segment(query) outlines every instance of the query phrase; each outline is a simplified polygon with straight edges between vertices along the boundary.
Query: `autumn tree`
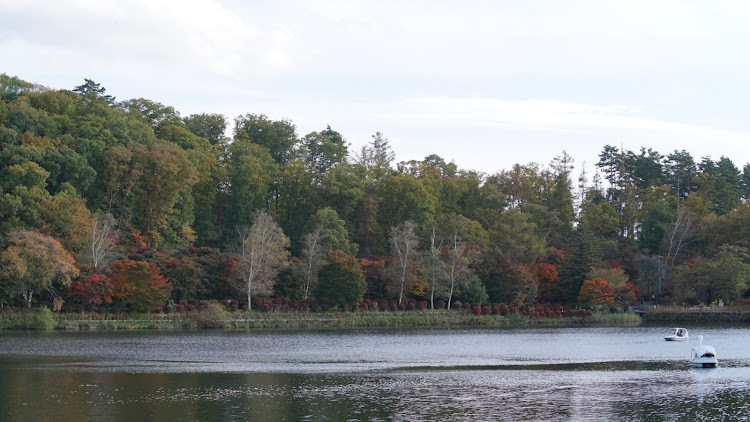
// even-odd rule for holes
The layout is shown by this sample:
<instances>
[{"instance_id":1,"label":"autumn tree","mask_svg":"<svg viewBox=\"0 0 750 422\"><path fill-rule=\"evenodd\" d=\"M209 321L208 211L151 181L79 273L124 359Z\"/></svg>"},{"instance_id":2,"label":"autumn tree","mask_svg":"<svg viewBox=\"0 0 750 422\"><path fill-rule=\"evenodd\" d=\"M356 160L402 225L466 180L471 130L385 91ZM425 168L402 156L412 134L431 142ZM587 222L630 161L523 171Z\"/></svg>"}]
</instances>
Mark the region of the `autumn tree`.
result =
<instances>
[{"instance_id":1,"label":"autumn tree","mask_svg":"<svg viewBox=\"0 0 750 422\"><path fill-rule=\"evenodd\" d=\"M560 279L559 275L555 266L547 263L539 263L536 267L536 274L538 282L538 288L537 297L540 301L549 303L553 302L560 301L561 297L561 293L559 285Z\"/></svg>"},{"instance_id":2,"label":"autumn tree","mask_svg":"<svg viewBox=\"0 0 750 422\"><path fill-rule=\"evenodd\" d=\"M622 267L599 267L591 270L587 275L588 280L600 278L606 280L612 289L615 303L625 306L631 306L635 304L638 299L639 292L636 286L628 280L629 278Z\"/></svg>"},{"instance_id":3,"label":"autumn tree","mask_svg":"<svg viewBox=\"0 0 750 422\"><path fill-rule=\"evenodd\" d=\"M84 304L95 303L93 304L112 303L112 285L108 277L103 274L96 273L90 275L88 278L80 280L73 280L67 294L68 297L74 297L78 296Z\"/></svg>"},{"instance_id":4,"label":"autumn tree","mask_svg":"<svg viewBox=\"0 0 750 422\"><path fill-rule=\"evenodd\" d=\"M614 293L612 288L607 280L600 278L597 278L584 281L578 297L578 301L588 306L595 307L603 306L608 307L614 305Z\"/></svg>"},{"instance_id":5,"label":"autumn tree","mask_svg":"<svg viewBox=\"0 0 750 422\"><path fill-rule=\"evenodd\" d=\"M287 261L289 240L268 212L261 210L255 212L253 225L249 227L245 226L237 229L239 244L235 257L238 263L236 269L239 276L233 283L234 287L239 291L247 294L248 306L252 305L252 295L270 293L276 273Z\"/></svg>"},{"instance_id":6,"label":"autumn tree","mask_svg":"<svg viewBox=\"0 0 750 422\"><path fill-rule=\"evenodd\" d=\"M169 298L172 286L160 273L156 264L144 261L124 260L120 260L110 263L110 280L112 288L112 297L129 306L132 311L139 312L151 311L155 306L162 306Z\"/></svg>"},{"instance_id":7,"label":"autumn tree","mask_svg":"<svg viewBox=\"0 0 750 422\"><path fill-rule=\"evenodd\" d=\"M55 296L58 288L69 286L72 278L80 272L75 266L73 257L54 239L36 232L26 231L14 231L7 236L8 246L0 255L0 280L6 300L21 294L29 308L33 294L49 291Z\"/></svg>"}]
</instances>

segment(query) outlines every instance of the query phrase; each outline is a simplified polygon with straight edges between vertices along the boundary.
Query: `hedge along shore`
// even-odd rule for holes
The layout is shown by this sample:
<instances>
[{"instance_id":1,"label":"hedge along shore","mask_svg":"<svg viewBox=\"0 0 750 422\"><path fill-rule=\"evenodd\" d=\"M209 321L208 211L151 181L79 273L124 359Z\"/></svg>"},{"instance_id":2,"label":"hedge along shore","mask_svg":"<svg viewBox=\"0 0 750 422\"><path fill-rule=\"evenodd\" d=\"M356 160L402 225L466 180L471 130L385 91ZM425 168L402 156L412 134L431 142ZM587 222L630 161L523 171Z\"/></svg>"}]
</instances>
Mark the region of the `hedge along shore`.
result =
<instances>
[{"instance_id":1,"label":"hedge along shore","mask_svg":"<svg viewBox=\"0 0 750 422\"><path fill-rule=\"evenodd\" d=\"M730 310L726 311L706 310L684 310L680 311L668 310L663 311L655 310L651 310L640 315L644 322L675 322L698 323L713 323L736 322L750 322L750 311L734 311Z\"/></svg>"},{"instance_id":2,"label":"hedge along shore","mask_svg":"<svg viewBox=\"0 0 750 422\"><path fill-rule=\"evenodd\" d=\"M428 310L412 312L304 313L287 312L279 313L238 312L224 315L201 316L201 312L176 314L103 314L53 313L42 309L0 313L0 330L43 330L47 329L80 331L89 330L134 330L139 329L164 330L214 328L231 329L316 329L339 328L414 328L499 327L548 326L572 326L590 324L638 326L642 320L635 313L596 313L588 317L575 317L539 318L515 314L506 316L494 315L474 315L468 311Z\"/></svg>"}]
</instances>

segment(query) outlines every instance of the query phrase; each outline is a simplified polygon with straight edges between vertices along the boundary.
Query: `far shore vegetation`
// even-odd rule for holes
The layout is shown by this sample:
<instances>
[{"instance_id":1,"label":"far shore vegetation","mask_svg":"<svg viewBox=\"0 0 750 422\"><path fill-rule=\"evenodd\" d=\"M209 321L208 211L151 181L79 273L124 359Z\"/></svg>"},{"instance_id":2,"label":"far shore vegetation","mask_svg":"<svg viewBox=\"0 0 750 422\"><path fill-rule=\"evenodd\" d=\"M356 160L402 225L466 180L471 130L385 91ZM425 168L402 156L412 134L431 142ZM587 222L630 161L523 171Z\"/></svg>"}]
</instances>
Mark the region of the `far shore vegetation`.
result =
<instances>
[{"instance_id":1,"label":"far shore vegetation","mask_svg":"<svg viewBox=\"0 0 750 422\"><path fill-rule=\"evenodd\" d=\"M344 135L322 121L319 130L301 135L292 121L254 112L232 117L208 112L183 116L174 107L144 98L118 99L90 78L69 89L55 89L0 73L0 328L81 329L162 328L260 328L494 326L534 324L631 323L642 320L691 321L744 319L743 307L750 306L750 163L735 163L720 154L698 158L683 150L659 152L645 146L633 151L606 144L589 171L564 150L548 163L521 163L491 174L460 168L449 158L424 151L424 159L397 162L386 135L377 132L355 152ZM457 134L456 147L472 148L471 141Z\"/></svg>"},{"instance_id":2,"label":"far shore vegetation","mask_svg":"<svg viewBox=\"0 0 750 422\"><path fill-rule=\"evenodd\" d=\"M78 312L52 312L47 308L7 310L0 315L0 330L63 330L78 331L101 330L127 330L150 329L156 330L215 329L318 329L341 328L426 328L489 327L558 326L571 326L597 324L638 326L643 320L634 312L619 312L615 310L571 310L545 313L543 309L530 312L528 308L520 312L502 314L495 306L495 312L487 311L487 306L449 310L414 309L410 310L365 310L361 307L354 310L331 309L317 312L301 311L271 311L267 312L232 310L217 302L211 302L193 311L158 313L142 313L112 312L108 309Z\"/></svg>"}]
</instances>

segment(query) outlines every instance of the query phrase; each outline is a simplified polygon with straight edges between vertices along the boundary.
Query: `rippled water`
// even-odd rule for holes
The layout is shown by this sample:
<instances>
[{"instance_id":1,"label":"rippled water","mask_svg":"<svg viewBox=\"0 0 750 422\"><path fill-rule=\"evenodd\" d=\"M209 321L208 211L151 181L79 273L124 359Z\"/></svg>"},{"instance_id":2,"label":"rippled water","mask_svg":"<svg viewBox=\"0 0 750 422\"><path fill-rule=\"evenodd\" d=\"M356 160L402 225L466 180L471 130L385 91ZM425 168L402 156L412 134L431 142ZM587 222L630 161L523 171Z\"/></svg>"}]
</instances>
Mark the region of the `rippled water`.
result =
<instances>
[{"instance_id":1,"label":"rippled water","mask_svg":"<svg viewBox=\"0 0 750 422\"><path fill-rule=\"evenodd\" d=\"M746 328L691 328L691 338L703 334L706 343L715 347L720 361L719 369L695 369L688 366L689 351L698 342L664 342L669 329L654 327L618 328L574 328L544 329L390 330L303 332L163 332L68 333L0 332L0 420L199 420L204 421L285 420L750 420L750 331Z\"/></svg>"}]
</instances>

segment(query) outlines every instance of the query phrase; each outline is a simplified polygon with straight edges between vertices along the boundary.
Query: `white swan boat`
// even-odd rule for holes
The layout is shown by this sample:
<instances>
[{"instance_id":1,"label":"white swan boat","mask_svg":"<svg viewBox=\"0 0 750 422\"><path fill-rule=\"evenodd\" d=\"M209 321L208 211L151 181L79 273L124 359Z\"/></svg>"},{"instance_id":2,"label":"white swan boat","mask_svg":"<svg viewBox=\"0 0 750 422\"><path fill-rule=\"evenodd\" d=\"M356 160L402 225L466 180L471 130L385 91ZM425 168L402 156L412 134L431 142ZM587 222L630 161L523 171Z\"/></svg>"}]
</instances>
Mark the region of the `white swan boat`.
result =
<instances>
[{"instance_id":1,"label":"white swan boat","mask_svg":"<svg viewBox=\"0 0 750 422\"><path fill-rule=\"evenodd\" d=\"M664 338L667 341L682 341L687 340L689 339L689 335L687 329L683 328L674 328L674 333L671 335Z\"/></svg>"},{"instance_id":2,"label":"white swan boat","mask_svg":"<svg viewBox=\"0 0 750 422\"><path fill-rule=\"evenodd\" d=\"M690 361L691 366L706 368L714 368L718 367L718 362L715 350L712 346L703 345L703 336L698 336L699 345L692 349Z\"/></svg>"}]
</instances>

